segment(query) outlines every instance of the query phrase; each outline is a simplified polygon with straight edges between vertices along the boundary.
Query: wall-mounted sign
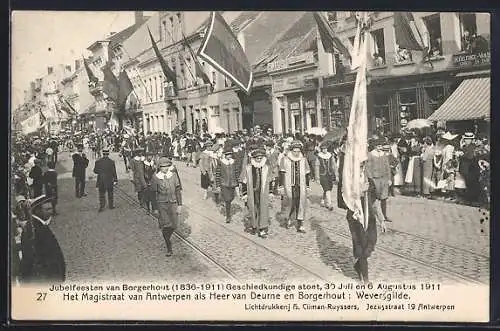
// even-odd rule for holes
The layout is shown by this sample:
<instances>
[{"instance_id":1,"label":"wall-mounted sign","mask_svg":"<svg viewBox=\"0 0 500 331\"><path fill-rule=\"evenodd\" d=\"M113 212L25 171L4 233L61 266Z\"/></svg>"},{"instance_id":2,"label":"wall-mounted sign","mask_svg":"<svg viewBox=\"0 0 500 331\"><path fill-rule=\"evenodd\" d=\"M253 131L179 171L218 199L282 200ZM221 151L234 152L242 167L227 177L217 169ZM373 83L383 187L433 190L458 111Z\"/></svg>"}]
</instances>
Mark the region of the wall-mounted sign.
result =
<instances>
[{"instance_id":1,"label":"wall-mounted sign","mask_svg":"<svg viewBox=\"0 0 500 331\"><path fill-rule=\"evenodd\" d=\"M315 63L314 59L313 52L308 52L297 56L293 56L286 59L275 61L267 64L267 72L271 72L287 68L289 66L291 66L301 64L306 64Z\"/></svg>"},{"instance_id":2,"label":"wall-mounted sign","mask_svg":"<svg viewBox=\"0 0 500 331\"><path fill-rule=\"evenodd\" d=\"M293 110L299 110L300 108L300 103L298 102L293 102L291 103L290 104L290 108L288 109Z\"/></svg>"},{"instance_id":3,"label":"wall-mounted sign","mask_svg":"<svg viewBox=\"0 0 500 331\"><path fill-rule=\"evenodd\" d=\"M470 54L457 54L453 55L453 64L458 67L470 67L490 64L490 60L491 56L490 52L482 52L484 53Z\"/></svg>"},{"instance_id":4,"label":"wall-mounted sign","mask_svg":"<svg viewBox=\"0 0 500 331\"><path fill-rule=\"evenodd\" d=\"M307 109L316 108L316 104L315 100L309 100L305 102L305 108Z\"/></svg>"}]
</instances>

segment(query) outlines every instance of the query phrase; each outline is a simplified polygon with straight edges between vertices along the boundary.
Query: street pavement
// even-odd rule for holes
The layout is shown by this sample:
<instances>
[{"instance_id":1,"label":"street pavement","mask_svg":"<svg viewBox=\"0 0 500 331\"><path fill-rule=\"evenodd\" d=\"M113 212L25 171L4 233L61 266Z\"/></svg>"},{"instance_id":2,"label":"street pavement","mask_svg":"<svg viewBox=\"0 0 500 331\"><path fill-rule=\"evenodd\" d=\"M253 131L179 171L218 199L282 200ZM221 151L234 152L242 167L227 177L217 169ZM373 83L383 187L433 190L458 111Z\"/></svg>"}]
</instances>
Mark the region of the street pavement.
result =
<instances>
[{"instance_id":1,"label":"street pavement","mask_svg":"<svg viewBox=\"0 0 500 331\"><path fill-rule=\"evenodd\" d=\"M175 256L165 257L164 243L155 221L136 206L132 184L117 153L112 153L111 158L116 160L119 181L115 195L117 209L97 214L98 200L93 171L94 159L90 162L88 170L87 197L80 199L74 198L70 154L62 153L58 167L60 190L59 213L51 226L59 240L67 261L68 280L120 279L139 280L171 279L194 280L221 279L229 277L227 271L240 280L259 279L269 281L304 280L344 280L357 277L352 266L352 246L343 210L328 211L319 207L321 192L319 184L312 183L310 217L306 223L307 234L299 234L293 229L284 229L273 216L269 238L263 239L244 232L244 212L242 202L235 200L235 212L232 223L226 224L221 212L211 199L203 200L199 182L199 170L176 161L183 185L184 210L179 234L204 253L206 257L178 238L174 238ZM380 233L376 249L369 261L372 281L476 281L485 283L489 281L489 222L478 208L408 197L394 197L389 200L388 211L390 232ZM274 197L271 203L273 210L279 210L280 200Z\"/></svg>"}]
</instances>

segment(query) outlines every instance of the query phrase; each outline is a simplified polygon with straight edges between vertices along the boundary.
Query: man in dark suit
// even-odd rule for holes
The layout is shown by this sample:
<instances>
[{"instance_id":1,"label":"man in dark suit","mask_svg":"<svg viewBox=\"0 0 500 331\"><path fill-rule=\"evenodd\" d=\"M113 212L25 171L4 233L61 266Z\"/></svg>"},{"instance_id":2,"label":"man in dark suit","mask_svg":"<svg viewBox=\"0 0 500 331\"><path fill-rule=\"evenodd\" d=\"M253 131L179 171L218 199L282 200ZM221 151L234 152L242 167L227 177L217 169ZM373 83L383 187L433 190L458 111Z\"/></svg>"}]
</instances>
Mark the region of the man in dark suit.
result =
<instances>
[{"instance_id":1,"label":"man in dark suit","mask_svg":"<svg viewBox=\"0 0 500 331\"><path fill-rule=\"evenodd\" d=\"M97 174L97 179L96 186L99 191L99 199L100 205L99 212L102 212L104 210L106 203L105 195L107 191L109 209L114 209L113 196L114 190L114 186L117 182L117 176L115 162L109 158L109 149L102 150L103 157L99 159L95 162L94 173Z\"/></svg>"},{"instance_id":2,"label":"man in dark suit","mask_svg":"<svg viewBox=\"0 0 500 331\"><path fill-rule=\"evenodd\" d=\"M85 192L85 186L86 168L88 167L89 161L86 156L83 152L83 145L79 144L77 147L78 152L72 155L73 163L73 170L72 175L75 179L75 188L76 198L80 198L83 196L88 196Z\"/></svg>"}]
</instances>

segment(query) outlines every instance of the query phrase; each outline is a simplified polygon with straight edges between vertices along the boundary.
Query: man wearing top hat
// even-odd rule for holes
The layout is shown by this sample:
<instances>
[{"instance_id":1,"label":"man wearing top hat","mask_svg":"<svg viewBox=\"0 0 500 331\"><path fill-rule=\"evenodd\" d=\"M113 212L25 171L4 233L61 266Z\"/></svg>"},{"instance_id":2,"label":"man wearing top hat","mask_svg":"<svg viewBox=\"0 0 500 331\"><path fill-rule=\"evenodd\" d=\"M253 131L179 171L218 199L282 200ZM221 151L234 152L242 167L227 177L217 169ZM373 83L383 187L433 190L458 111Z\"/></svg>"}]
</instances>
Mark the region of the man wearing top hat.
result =
<instances>
[{"instance_id":1,"label":"man wearing top hat","mask_svg":"<svg viewBox=\"0 0 500 331\"><path fill-rule=\"evenodd\" d=\"M172 249L171 237L173 233L178 226L179 220L179 215L182 210L182 187L179 176L170 158L164 157L160 157L158 163L160 171L152 177L151 190L156 194L157 204L159 215L158 222L167 247L167 256L171 256L173 254Z\"/></svg>"},{"instance_id":2,"label":"man wearing top hat","mask_svg":"<svg viewBox=\"0 0 500 331\"><path fill-rule=\"evenodd\" d=\"M31 217L24 227L21 236L20 273L19 278L21 283L42 283L63 282L65 278L66 269L64 256L57 239L49 227L52 217L52 211L51 198L42 195L30 201Z\"/></svg>"},{"instance_id":3,"label":"man wearing top hat","mask_svg":"<svg viewBox=\"0 0 500 331\"><path fill-rule=\"evenodd\" d=\"M34 161L34 166L30 169L29 176L32 180L31 189L32 189L33 197L37 197L42 195L43 193L43 171L40 165L41 165L41 161L37 157Z\"/></svg>"},{"instance_id":4,"label":"man wearing top hat","mask_svg":"<svg viewBox=\"0 0 500 331\"><path fill-rule=\"evenodd\" d=\"M266 158L270 169L269 178L270 176L269 193L272 194L277 194L279 169L279 150L276 149L274 141L272 139L268 139L265 143Z\"/></svg>"},{"instance_id":5,"label":"man wearing top hat","mask_svg":"<svg viewBox=\"0 0 500 331\"><path fill-rule=\"evenodd\" d=\"M266 151L260 147L252 151L250 161L244 168L240 176L242 199L246 203L251 223L251 233L254 234L258 233L259 237L266 238L268 234L269 223L269 187L272 176L271 169L266 158Z\"/></svg>"},{"instance_id":6,"label":"man wearing top hat","mask_svg":"<svg viewBox=\"0 0 500 331\"><path fill-rule=\"evenodd\" d=\"M106 193L107 193L109 209L114 209L114 185L118 182L117 178L115 162L109 158L109 149L105 149L103 152L103 157L99 159L95 162L94 172L97 176L96 186L99 192L99 201L100 203L99 212L103 212L106 205Z\"/></svg>"},{"instance_id":7,"label":"man wearing top hat","mask_svg":"<svg viewBox=\"0 0 500 331\"><path fill-rule=\"evenodd\" d=\"M77 153L72 154L73 164L73 170L72 175L75 179L75 192L77 199L87 195L85 192L85 186L86 168L88 167L89 161L86 156L83 152L83 145L79 144L77 147Z\"/></svg>"},{"instance_id":8,"label":"man wearing top hat","mask_svg":"<svg viewBox=\"0 0 500 331\"><path fill-rule=\"evenodd\" d=\"M282 158L280 166L280 192L284 192L287 200L287 207L285 213L287 220L287 227L290 227L292 223L296 220L296 228L298 233L305 233L304 222L306 216L307 198L307 193L309 190L310 171L308 162L302 152L303 144L299 141L295 140L290 145L290 151Z\"/></svg>"},{"instance_id":9,"label":"man wearing top hat","mask_svg":"<svg viewBox=\"0 0 500 331\"><path fill-rule=\"evenodd\" d=\"M231 223L231 204L235 196L238 192L238 181L239 175L237 172L237 167L233 158L233 151L232 147L228 146L223 150L223 156L220 158L216 168L216 186L220 192L220 195L225 206L225 211L226 223Z\"/></svg>"},{"instance_id":10,"label":"man wearing top hat","mask_svg":"<svg viewBox=\"0 0 500 331\"><path fill-rule=\"evenodd\" d=\"M130 163L130 168L132 172L132 181L134 185L135 191L137 193L137 197L141 207L145 207L144 206L143 192L146 187L144 176L144 159L145 161L144 153L144 149L138 148L133 151L134 156Z\"/></svg>"}]
</instances>

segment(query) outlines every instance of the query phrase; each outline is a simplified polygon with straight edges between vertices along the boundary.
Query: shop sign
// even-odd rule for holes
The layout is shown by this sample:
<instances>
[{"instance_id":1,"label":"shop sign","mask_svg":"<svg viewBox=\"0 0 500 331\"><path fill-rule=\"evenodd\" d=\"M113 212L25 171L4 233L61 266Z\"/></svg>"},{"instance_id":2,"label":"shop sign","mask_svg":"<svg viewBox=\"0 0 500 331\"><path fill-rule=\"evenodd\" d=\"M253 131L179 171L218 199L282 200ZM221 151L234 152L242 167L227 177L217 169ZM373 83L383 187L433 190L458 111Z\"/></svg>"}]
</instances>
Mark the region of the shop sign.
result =
<instances>
[{"instance_id":1,"label":"shop sign","mask_svg":"<svg viewBox=\"0 0 500 331\"><path fill-rule=\"evenodd\" d=\"M490 60L491 56L490 52L482 52L484 53L470 54L457 54L453 55L453 64L458 67L470 67L490 64Z\"/></svg>"},{"instance_id":2,"label":"shop sign","mask_svg":"<svg viewBox=\"0 0 500 331\"><path fill-rule=\"evenodd\" d=\"M293 65L306 63L305 64L315 63L314 62L314 57L312 52L308 52L297 56L293 56L285 59L272 62L267 64L267 71L270 72L281 70Z\"/></svg>"},{"instance_id":3,"label":"shop sign","mask_svg":"<svg viewBox=\"0 0 500 331\"><path fill-rule=\"evenodd\" d=\"M305 102L305 108L308 109L316 108L316 102L313 100L309 100Z\"/></svg>"},{"instance_id":4,"label":"shop sign","mask_svg":"<svg viewBox=\"0 0 500 331\"><path fill-rule=\"evenodd\" d=\"M300 108L300 103L298 102L292 102L294 103L290 103L290 110L299 110Z\"/></svg>"}]
</instances>

